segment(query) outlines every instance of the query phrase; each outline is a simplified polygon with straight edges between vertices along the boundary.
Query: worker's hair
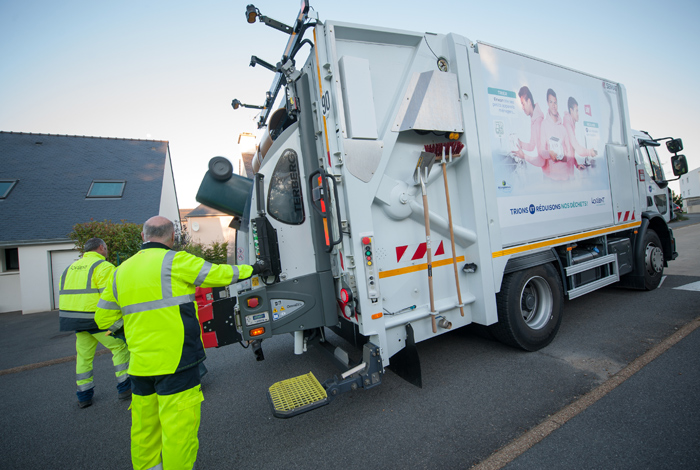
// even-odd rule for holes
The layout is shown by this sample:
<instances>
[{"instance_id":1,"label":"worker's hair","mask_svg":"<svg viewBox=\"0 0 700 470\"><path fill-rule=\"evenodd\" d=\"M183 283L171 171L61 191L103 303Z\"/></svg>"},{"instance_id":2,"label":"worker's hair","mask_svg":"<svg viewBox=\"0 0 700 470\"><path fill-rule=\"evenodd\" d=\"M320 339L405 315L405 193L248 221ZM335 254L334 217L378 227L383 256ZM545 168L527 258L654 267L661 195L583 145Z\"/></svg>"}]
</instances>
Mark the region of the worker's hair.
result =
<instances>
[{"instance_id":1,"label":"worker's hair","mask_svg":"<svg viewBox=\"0 0 700 470\"><path fill-rule=\"evenodd\" d=\"M525 97L526 100L529 100L534 106L534 101L531 92L527 86L522 86L519 91L518 94L519 97Z\"/></svg>"},{"instance_id":2,"label":"worker's hair","mask_svg":"<svg viewBox=\"0 0 700 470\"><path fill-rule=\"evenodd\" d=\"M106 244L103 239L97 238L92 238L88 240L87 240L84 246L84 252L89 252L97 250L100 246L104 246L106 249Z\"/></svg>"},{"instance_id":3,"label":"worker's hair","mask_svg":"<svg viewBox=\"0 0 700 470\"><path fill-rule=\"evenodd\" d=\"M174 229L173 224L169 221L160 225L152 225L147 222L143 224L143 233L146 241L153 239L165 239L169 238L174 233Z\"/></svg>"},{"instance_id":4,"label":"worker's hair","mask_svg":"<svg viewBox=\"0 0 700 470\"><path fill-rule=\"evenodd\" d=\"M549 99L550 94L552 96L556 99L557 99L557 96L553 89L552 90L551 88L547 90L547 102Z\"/></svg>"},{"instance_id":5,"label":"worker's hair","mask_svg":"<svg viewBox=\"0 0 700 470\"><path fill-rule=\"evenodd\" d=\"M568 100L568 107L569 111L573 109L574 106L578 106L578 104L576 100L572 97L571 96Z\"/></svg>"}]
</instances>

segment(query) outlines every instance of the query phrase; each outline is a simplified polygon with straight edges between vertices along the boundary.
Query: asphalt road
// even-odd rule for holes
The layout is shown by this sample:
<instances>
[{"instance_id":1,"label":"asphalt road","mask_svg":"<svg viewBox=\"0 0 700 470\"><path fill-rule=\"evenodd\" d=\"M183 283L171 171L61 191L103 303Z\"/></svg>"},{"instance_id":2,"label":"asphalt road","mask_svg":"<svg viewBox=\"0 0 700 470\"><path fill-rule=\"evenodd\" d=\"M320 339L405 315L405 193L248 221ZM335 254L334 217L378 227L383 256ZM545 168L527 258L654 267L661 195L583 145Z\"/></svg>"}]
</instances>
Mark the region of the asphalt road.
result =
<instances>
[{"instance_id":1,"label":"asphalt road","mask_svg":"<svg viewBox=\"0 0 700 470\"><path fill-rule=\"evenodd\" d=\"M676 289L700 281L700 218L694 218L684 226L673 224L681 257L670 265L663 286L652 292L639 292L610 287L565 303L565 313L559 334L551 345L536 353L521 352L461 329L419 344L424 386L420 390L388 371L381 387L342 395L329 405L286 421L272 417L265 390L276 381L312 371L322 380L337 372L323 354L313 349L301 356L294 356L292 337L278 337L264 343L266 361L256 363L251 352L235 345L207 351L209 373L203 380L204 396L197 469L416 468L466 468L476 465L570 405L605 383L642 355L700 316L700 291ZM0 412L3 434L0 444L0 467L8 469L130 469L128 403L118 401L109 353L95 358L96 394L92 408L78 409L75 397L74 362L57 360L75 354L73 334L59 333L56 312L31 315L0 314ZM700 408L698 400L700 331L695 330L602 398L523 453L505 461L506 468L698 468L700 459ZM55 364L34 369L31 365L53 360Z\"/></svg>"}]
</instances>

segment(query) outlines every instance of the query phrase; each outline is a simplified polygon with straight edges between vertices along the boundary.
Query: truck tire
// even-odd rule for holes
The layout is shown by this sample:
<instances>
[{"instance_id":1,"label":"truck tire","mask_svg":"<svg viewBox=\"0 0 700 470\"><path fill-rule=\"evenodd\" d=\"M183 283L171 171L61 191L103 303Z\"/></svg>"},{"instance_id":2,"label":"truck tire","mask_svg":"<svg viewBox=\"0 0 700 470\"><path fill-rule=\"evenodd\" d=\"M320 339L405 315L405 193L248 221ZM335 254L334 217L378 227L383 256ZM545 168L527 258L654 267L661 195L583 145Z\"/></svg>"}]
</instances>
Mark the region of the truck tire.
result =
<instances>
[{"instance_id":1,"label":"truck tire","mask_svg":"<svg viewBox=\"0 0 700 470\"><path fill-rule=\"evenodd\" d=\"M544 264L527 269L511 273L505 276L502 283L501 290L497 295L498 322L490 327L492 333L496 339L505 344L528 351L536 351L548 345L556 336L562 320L563 290L559 274L551 264Z\"/></svg>"},{"instance_id":2,"label":"truck tire","mask_svg":"<svg viewBox=\"0 0 700 470\"><path fill-rule=\"evenodd\" d=\"M641 262L644 267L644 286L645 290L655 290L659 285L663 276L664 262L664 256L660 238L654 230L649 229L645 232L643 240L644 248L642 252L644 258Z\"/></svg>"}]
</instances>

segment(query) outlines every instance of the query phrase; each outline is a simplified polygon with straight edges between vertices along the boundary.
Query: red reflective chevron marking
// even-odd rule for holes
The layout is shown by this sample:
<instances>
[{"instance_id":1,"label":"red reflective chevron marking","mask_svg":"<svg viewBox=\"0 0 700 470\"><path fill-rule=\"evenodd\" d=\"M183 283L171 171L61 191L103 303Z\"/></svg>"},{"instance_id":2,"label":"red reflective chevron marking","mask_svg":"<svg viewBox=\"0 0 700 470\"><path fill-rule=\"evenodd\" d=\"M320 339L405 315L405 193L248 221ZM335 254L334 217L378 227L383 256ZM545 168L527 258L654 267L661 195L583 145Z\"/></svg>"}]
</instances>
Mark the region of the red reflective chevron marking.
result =
<instances>
[{"instance_id":1,"label":"red reflective chevron marking","mask_svg":"<svg viewBox=\"0 0 700 470\"><path fill-rule=\"evenodd\" d=\"M626 211L624 214L624 219L622 215L623 214L622 212L618 212L618 222L626 222L629 220L636 220L635 215L633 210L631 213L632 217L630 219L630 211Z\"/></svg>"},{"instance_id":2,"label":"red reflective chevron marking","mask_svg":"<svg viewBox=\"0 0 700 470\"><path fill-rule=\"evenodd\" d=\"M399 262L404 254L408 247L409 246L397 246L396 248L397 262Z\"/></svg>"},{"instance_id":3,"label":"red reflective chevron marking","mask_svg":"<svg viewBox=\"0 0 700 470\"><path fill-rule=\"evenodd\" d=\"M416 260L421 259L425 257L427 253L427 244L424 242L417 245L416 249L411 258L411 260ZM409 247L408 245L404 246L396 246L396 256L397 262L400 262ZM434 254L435 256L445 255L444 244L442 240Z\"/></svg>"},{"instance_id":4,"label":"red reflective chevron marking","mask_svg":"<svg viewBox=\"0 0 700 470\"><path fill-rule=\"evenodd\" d=\"M435 256L444 255L445 253L444 249L443 242L441 241L439 246L434 255Z\"/></svg>"},{"instance_id":5,"label":"red reflective chevron marking","mask_svg":"<svg viewBox=\"0 0 700 470\"><path fill-rule=\"evenodd\" d=\"M425 242L420 244L419 245L414 254L411 260L415 260L423 258L426 254L427 250L427 245Z\"/></svg>"}]
</instances>

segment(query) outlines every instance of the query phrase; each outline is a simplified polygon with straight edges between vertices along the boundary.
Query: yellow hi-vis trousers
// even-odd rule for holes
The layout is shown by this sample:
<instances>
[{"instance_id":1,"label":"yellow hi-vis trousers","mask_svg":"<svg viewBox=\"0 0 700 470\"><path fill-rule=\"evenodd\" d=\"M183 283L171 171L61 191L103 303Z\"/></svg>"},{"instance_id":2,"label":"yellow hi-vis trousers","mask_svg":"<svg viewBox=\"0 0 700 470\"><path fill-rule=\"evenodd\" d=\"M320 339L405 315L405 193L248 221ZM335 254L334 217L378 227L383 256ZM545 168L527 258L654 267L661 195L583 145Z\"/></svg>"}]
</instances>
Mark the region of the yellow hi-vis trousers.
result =
<instances>
[{"instance_id":1,"label":"yellow hi-vis trousers","mask_svg":"<svg viewBox=\"0 0 700 470\"><path fill-rule=\"evenodd\" d=\"M130 377L127 372L128 369L130 356L128 348L125 342L111 336L106 336L104 331L92 334L86 331L76 332L76 379L78 392L84 392L94 388L93 377L93 363L96 347L99 342L109 349L112 353L112 359L115 369L115 374L119 385Z\"/></svg>"},{"instance_id":2,"label":"yellow hi-vis trousers","mask_svg":"<svg viewBox=\"0 0 700 470\"><path fill-rule=\"evenodd\" d=\"M201 414L201 403L203 399L201 384L181 392L170 395L159 395L155 393L146 396L132 395L131 453L134 470L190 470L194 468L199 445L198 436Z\"/></svg>"}]
</instances>

